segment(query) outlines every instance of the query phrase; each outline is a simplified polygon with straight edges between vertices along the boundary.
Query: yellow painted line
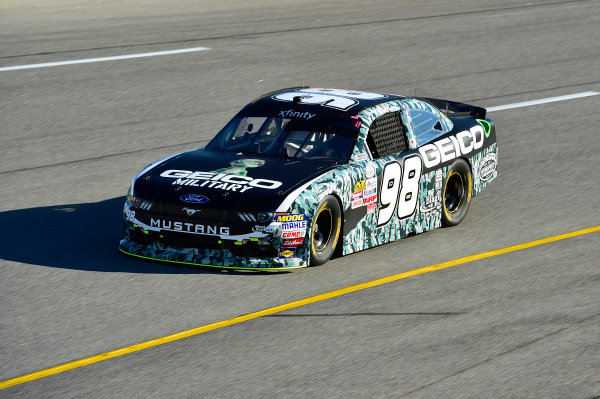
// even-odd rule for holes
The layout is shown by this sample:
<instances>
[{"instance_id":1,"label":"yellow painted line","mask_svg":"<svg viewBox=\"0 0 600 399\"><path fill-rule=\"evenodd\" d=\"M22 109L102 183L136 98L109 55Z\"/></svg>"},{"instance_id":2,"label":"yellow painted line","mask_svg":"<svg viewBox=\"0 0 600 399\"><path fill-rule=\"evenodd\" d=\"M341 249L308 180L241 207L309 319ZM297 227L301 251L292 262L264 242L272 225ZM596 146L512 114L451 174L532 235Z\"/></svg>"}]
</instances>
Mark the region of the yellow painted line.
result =
<instances>
[{"instance_id":1,"label":"yellow painted line","mask_svg":"<svg viewBox=\"0 0 600 399\"><path fill-rule=\"evenodd\" d=\"M594 232L600 231L600 226L584 229L504 248L464 257L401 273L317 295L245 315L195 328L167 336L78 360L4 381L0 382L1 389L52 375L134 352L232 325L291 309L372 287L407 278L422 274L508 253Z\"/></svg>"}]
</instances>

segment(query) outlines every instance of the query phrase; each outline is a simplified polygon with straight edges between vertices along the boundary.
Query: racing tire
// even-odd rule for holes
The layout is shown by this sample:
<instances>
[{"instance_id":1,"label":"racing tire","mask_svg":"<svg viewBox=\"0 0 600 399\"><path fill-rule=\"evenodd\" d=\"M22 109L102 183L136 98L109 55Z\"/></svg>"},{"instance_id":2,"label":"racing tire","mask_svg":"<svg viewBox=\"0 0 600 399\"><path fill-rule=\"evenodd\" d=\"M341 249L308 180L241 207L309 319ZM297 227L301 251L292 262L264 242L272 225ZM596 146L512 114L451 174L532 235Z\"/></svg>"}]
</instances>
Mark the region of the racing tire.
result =
<instances>
[{"instance_id":1,"label":"racing tire","mask_svg":"<svg viewBox=\"0 0 600 399\"><path fill-rule=\"evenodd\" d=\"M310 265L319 265L323 264L329 260L335 251L340 234L341 228L341 208L339 202L334 196L328 195L319 203L310 232Z\"/></svg>"},{"instance_id":2,"label":"racing tire","mask_svg":"<svg viewBox=\"0 0 600 399\"><path fill-rule=\"evenodd\" d=\"M458 225L465 218L469 208L472 194L472 177L471 170L467 162L463 159L457 159L450 167L444 184L442 198L442 221L443 225L448 227Z\"/></svg>"}]
</instances>

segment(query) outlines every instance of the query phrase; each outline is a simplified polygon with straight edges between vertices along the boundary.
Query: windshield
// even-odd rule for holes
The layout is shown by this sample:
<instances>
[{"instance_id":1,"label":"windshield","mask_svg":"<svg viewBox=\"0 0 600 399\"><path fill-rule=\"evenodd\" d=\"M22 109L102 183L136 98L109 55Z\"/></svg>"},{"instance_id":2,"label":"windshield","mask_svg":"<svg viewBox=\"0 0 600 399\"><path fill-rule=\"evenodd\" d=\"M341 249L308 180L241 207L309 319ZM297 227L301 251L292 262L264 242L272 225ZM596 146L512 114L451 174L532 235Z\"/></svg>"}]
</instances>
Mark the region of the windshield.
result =
<instances>
[{"instance_id":1,"label":"windshield","mask_svg":"<svg viewBox=\"0 0 600 399\"><path fill-rule=\"evenodd\" d=\"M314 159L330 159L340 163L347 162L355 143L355 139L341 134L334 128L325 127L321 128L303 120L286 118L279 116L247 116L243 117L236 117L207 145L206 149L228 151L245 154L253 154L291 158Z\"/></svg>"}]
</instances>

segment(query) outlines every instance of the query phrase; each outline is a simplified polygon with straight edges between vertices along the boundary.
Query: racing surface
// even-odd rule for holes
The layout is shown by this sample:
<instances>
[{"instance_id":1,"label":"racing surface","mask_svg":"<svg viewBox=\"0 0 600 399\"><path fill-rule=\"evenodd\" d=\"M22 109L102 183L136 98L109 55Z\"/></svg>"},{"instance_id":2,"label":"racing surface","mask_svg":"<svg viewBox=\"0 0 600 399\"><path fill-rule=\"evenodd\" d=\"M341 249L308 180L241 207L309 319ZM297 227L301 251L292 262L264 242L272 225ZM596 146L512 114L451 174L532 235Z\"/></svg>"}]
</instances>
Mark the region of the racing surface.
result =
<instances>
[{"instance_id":1,"label":"racing surface","mask_svg":"<svg viewBox=\"0 0 600 399\"><path fill-rule=\"evenodd\" d=\"M322 266L282 273L230 272L141 261L118 254L123 200L133 176L147 164L169 154L202 146L243 105L263 93L288 86L307 85L445 98L487 107L600 90L600 1L448 1L306 1L208 2L182 1L88 2L69 0L54 2L4 0L0 6L0 75L2 127L0 133L0 382L88 357L398 273L599 225L600 95L489 112L496 123L499 149L499 177L473 200L466 220L457 227L441 229L331 261ZM7 387L0 391L0 397L102 398L111 397L236 397L577 398L600 398L600 232L596 231L379 285ZM209 50L126 59L9 70L5 67L136 54L199 47Z\"/></svg>"}]
</instances>

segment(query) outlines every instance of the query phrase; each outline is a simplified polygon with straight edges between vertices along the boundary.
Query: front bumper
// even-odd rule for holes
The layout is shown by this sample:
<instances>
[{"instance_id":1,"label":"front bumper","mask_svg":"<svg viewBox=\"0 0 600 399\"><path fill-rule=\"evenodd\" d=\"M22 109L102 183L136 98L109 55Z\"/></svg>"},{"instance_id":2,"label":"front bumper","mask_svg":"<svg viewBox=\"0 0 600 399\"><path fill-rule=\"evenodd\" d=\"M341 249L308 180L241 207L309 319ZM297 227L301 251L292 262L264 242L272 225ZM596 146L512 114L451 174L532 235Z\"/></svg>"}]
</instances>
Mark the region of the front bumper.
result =
<instances>
[{"instance_id":1,"label":"front bumper","mask_svg":"<svg viewBox=\"0 0 600 399\"><path fill-rule=\"evenodd\" d=\"M163 243L155 242L148 244L139 244L124 238L119 245L119 250L125 254L147 259L183 264L241 270L246 269L259 270L263 269L274 270L282 270L287 269L300 268L308 266L308 262L300 258L290 258L280 259L279 257L269 258L258 258L235 256L228 250L224 249L213 249L181 248L164 245Z\"/></svg>"},{"instance_id":2,"label":"front bumper","mask_svg":"<svg viewBox=\"0 0 600 399\"><path fill-rule=\"evenodd\" d=\"M137 219L137 215L143 214L142 210L134 208L126 202L123 209L124 223L124 236L119 245L119 250L126 254L146 259L185 264L231 269L252 269L279 270L304 267L308 266L307 248L303 246L291 249L287 248L281 249L281 228L275 223L260 231L242 235L232 236L212 236L175 232L146 224Z\"/></svg>"}]
</instances>

